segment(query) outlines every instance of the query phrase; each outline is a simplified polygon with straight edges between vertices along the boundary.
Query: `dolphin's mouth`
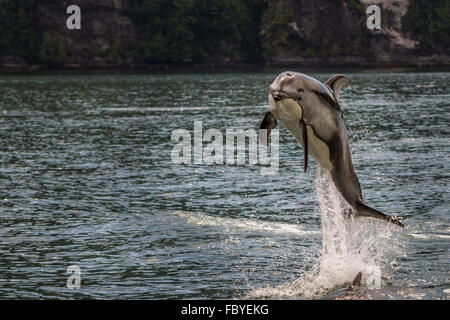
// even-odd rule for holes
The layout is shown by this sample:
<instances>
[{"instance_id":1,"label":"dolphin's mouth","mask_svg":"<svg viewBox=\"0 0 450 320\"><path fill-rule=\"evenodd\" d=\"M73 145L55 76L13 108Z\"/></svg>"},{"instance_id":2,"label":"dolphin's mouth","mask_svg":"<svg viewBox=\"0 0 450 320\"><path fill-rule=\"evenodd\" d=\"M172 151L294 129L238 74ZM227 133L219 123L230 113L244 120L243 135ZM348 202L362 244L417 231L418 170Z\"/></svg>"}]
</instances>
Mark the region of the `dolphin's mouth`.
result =
<instances>
[{"instance_id":1,"label":"dolphin's mouth","mask_svg":"<svg viewBox=\"0 0 450 320\"><path fill-rule=\"evenodd\" d=\"M276 95L275 92L273 94L269 94L269 104L273 106L275 108L277 108L277 104L278 106L280 102L284 102L286 100L293 100L301 109L302 107L299 101L296 99L292 97L287 94L282 92L278 92Z\"/></svg>"},{"instance_id":2,"label":"dolphin's mouth","mask_svg":"<svg viewBox=\"0 0 450 320\"><path fill-rule=\"evenodd\" d=\"M300 108L301 106L301 104L295 99L284 93L282 93L277 95L269 94L268 98L269 102L269 106L270 105L273 107L271 108L277 109L280 105L280 103L282 103L286 100L293 100ZM277 98L274 97L276 96Z\"/></svg>"},{"instance_id":3,"label":"dolphin's mouth","mask_svg":"<svg viewBox=\"0 0 450 320\"><path fill-rule=\"evenodd\" d=\"M283 92L279 91L274 91L272 94L273 99L277 102L282 100L285 99L293 99L290 96Z\"/></svg>"}]
</instances>

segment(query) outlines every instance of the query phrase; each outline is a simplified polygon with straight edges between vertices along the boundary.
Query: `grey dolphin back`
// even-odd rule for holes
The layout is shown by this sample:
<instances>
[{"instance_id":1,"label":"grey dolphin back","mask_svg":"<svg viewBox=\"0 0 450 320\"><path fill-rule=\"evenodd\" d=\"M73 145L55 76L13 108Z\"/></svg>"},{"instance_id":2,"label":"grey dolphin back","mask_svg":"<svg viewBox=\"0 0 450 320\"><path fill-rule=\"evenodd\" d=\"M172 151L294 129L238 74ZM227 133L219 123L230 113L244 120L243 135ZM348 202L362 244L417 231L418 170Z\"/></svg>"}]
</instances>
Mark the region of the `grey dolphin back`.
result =
<instances>
[{"instance_id":1,"label":"grey dolphin back","mask_svg":"<svg viewBox=\"0 0 450 320\"><path fill-rule=\"evenodd\" d=\"M341 89L347 86L349 86L350 82L348 78L343 75L339 74L333 76L324 83L325 85L333 91L336 100L338 103L340 98L339 93Z\"/></svg>"}]
</instances>

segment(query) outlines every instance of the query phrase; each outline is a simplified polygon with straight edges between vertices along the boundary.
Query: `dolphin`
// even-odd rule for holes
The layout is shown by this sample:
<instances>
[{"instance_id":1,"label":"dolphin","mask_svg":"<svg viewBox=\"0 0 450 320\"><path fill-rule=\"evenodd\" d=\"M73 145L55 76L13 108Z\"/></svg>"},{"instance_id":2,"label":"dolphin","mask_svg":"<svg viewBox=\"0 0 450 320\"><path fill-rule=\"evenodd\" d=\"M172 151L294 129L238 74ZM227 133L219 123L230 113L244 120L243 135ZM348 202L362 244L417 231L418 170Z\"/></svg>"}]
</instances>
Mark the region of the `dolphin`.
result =
<instances>
[{"instance_id":1,"label":"dolphin","mask_svg":"<svg viewBox=\"0 0 450 320\"><path fill-rule=\"evenodd\" d=\"M260 129L267 129L265 136L261 130L260 141L267 145L271 130L277 126L277 120L280 120L304 148L304 171L307 171L309 153L323 169L329 171L336 188L353 209L351 213L361 216L379 218L399 226L403 227L402 223L396 219L368 206L363 200L360 184L354 168L351 156L346 129L339 101L339 93L341 89L349 84L348 78L339 74L333 76L324 83L304 74L288 71L277 76L269 86L269 100L270 108L262 121Z\"/></svg>"}]
</instances>

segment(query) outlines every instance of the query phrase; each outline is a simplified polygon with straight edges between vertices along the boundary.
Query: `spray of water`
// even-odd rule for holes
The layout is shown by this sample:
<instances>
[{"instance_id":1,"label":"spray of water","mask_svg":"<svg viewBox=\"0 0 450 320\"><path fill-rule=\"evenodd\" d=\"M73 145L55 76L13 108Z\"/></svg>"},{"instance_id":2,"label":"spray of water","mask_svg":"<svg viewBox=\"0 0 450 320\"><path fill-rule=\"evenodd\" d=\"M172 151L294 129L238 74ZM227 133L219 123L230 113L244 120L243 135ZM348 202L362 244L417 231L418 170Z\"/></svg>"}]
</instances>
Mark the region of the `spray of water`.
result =
<instances>
[{"instance_id":1,"label":"spray of water","mask_svg":"<svg viewBox=\"0 0 450 320\"><path fill-rule=\"evenodd\" d=\"M336 189L328 172L319 167L316 176L316 187L319 203L319 209L322 219L322 250L314 262L311 270L300 273L300 277L293 282L276 287L270 287L254 289L247 298L270 297L275 298L280 297L318 298L332 291L343 287L349 284L358 272L362 271L362 284L377 289L385 284L391 276L395 268L395 258L402 254L403 249L397 238L398 228L383 221L369 218L347 218L342 214L349 206Z\"/></svg>"}]
</instances>

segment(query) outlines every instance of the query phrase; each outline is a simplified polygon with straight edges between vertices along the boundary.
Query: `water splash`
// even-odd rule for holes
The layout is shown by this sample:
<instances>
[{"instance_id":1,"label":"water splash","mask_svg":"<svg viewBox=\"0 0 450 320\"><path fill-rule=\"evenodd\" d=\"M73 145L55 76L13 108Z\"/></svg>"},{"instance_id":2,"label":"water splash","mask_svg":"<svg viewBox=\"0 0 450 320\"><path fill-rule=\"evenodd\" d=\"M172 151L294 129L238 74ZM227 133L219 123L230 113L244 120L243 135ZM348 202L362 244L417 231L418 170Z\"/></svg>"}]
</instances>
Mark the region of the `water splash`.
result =
<instances>
[{"instance_id":1,"label":"water splash","mask_svg":"<svg viewBox=\"0 0 450 320\"><path fill-rule=\"evenodd\" d=\"M395 269L395 258L403 254L403 247L398 240L397 235L400 229L383 221L370 218L345 218L342 211L351 208L336 189L329 174L326 170L318 168L316 176L316 187L319 203L319 210L322 217L322 249L320 255L316 257L311 270L302 272L300 277L293 282L274 287L259 288L252 291L247 298L258 298L263 297L280 298L284 297L317 298L349 284L360 270L363 275L361 284L378 285L385 285ZM379 282L373 277L379 277Z\"/></svg>"},{"instance_id":2,"label":"water splash","mask_svg":"<svg viewBox=\"0 0 450 320\"><path fill-rule=\"evenodd\" d=\"M183 211L177 211L173 213L179 217L185 219L188 223L203 226L218 226L224 228L229 232L237 229L240 230L254 231L267 233L284 234L290 234L299 237L304 237L318 234L320 231L312 230L305 230L305 228L301 226L293 224L264 221L248 219L231 218L225 217L216 217L201 213L194 213Z\"/></svg>"}]
</instances>

